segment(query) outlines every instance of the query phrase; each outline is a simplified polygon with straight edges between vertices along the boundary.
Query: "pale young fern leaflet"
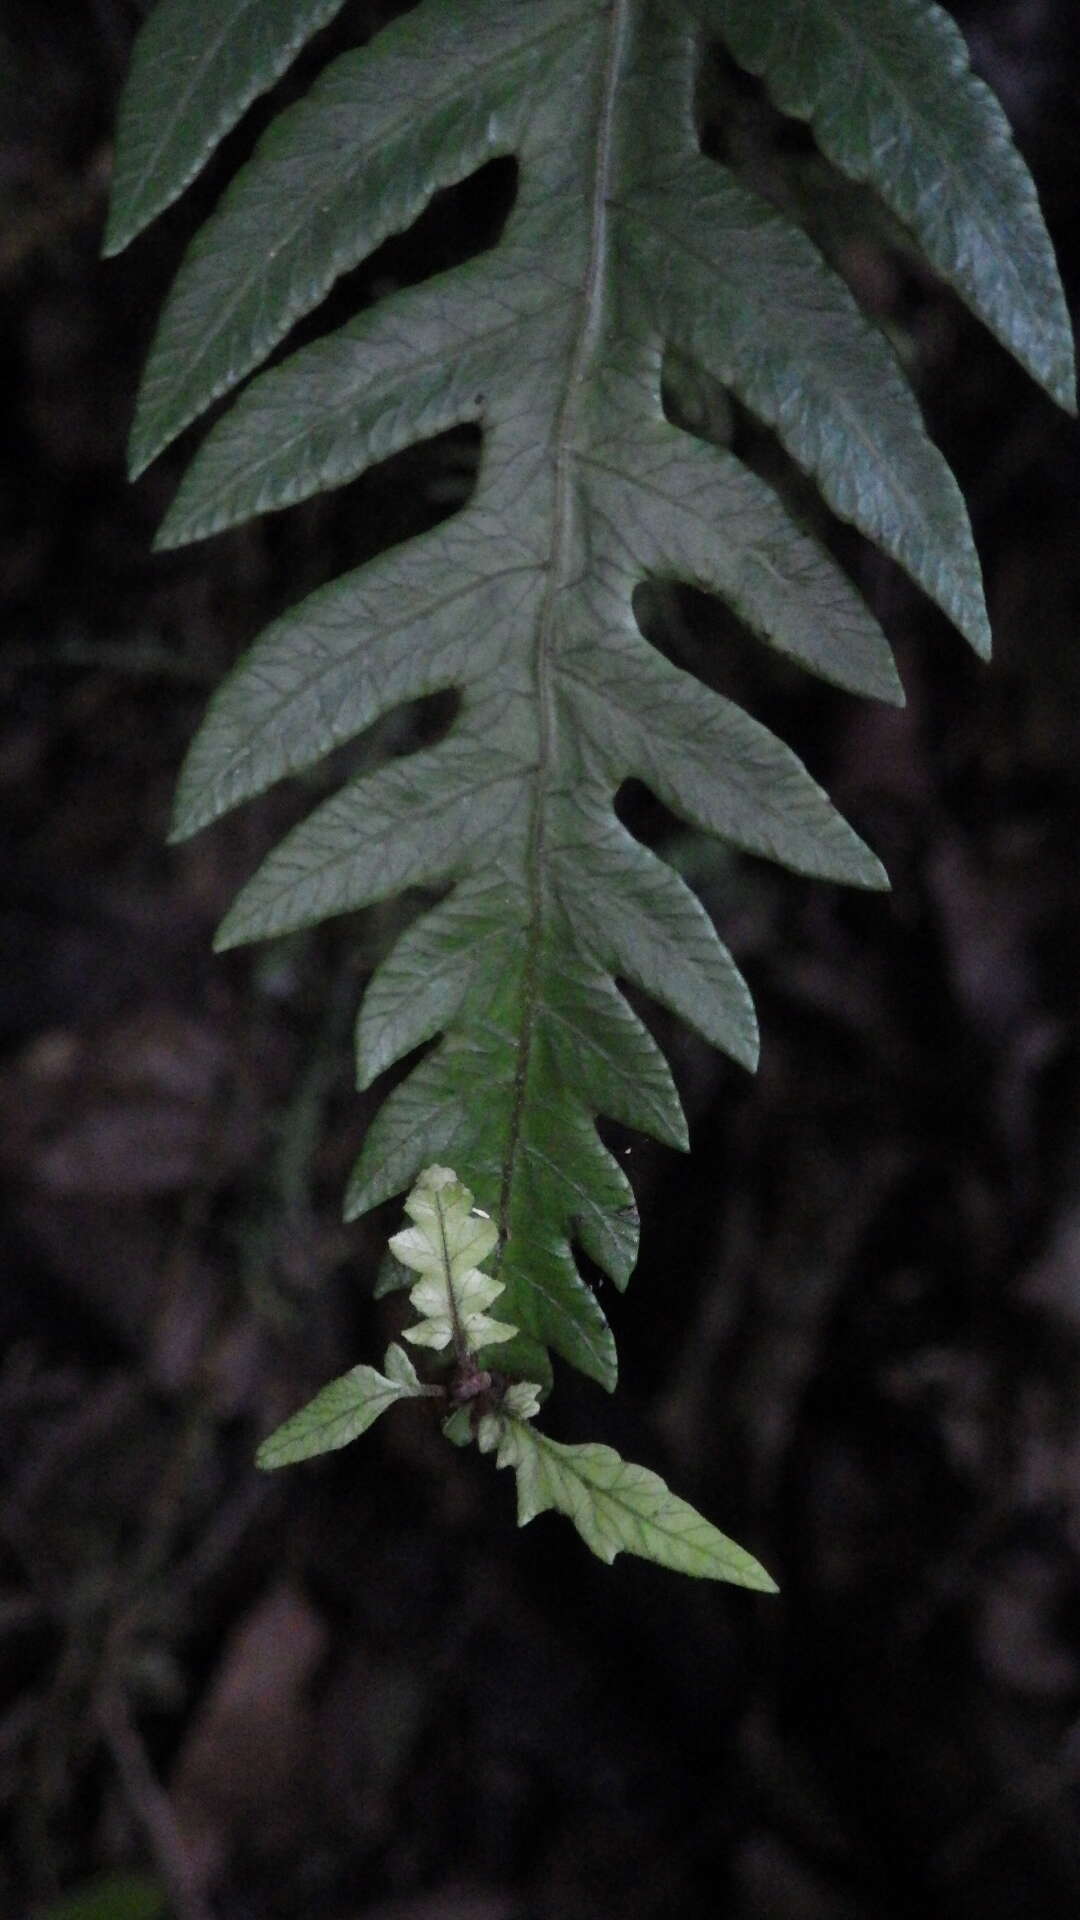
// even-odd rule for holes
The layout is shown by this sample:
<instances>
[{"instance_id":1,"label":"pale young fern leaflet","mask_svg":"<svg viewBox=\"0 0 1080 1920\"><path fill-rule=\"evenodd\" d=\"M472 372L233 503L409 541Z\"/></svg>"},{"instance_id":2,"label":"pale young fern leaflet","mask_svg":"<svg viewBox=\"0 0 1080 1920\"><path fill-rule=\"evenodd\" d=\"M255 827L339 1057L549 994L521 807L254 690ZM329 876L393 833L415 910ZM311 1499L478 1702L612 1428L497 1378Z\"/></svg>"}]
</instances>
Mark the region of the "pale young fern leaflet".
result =
<instances>
[{"instance_id":1,"label":"pale young fern leaflet","mask_svg":"<svg viewBox=\"0 0 1080 1920\"><path fill-rule=\"evenodd\" d=\"M883 870L785 746L646 642L633 613L633 593L647 579L688 582L719 595L767 643L840 687L891 701L902 697L885 638L845 575L737 457L671 424L660 398L665 363L677 354L729 388L815 482L826 504L900 564L982 654L990 643L979 570L963 503L889 346L805 235L699 148L694 87L703 37L718 37L814 134L835 165L878 190L938 270L1058 400L1072 404L1072 346L1057 274L1031 184L995 101L970 74L956 28L922 0L424 0L326 70L269 128L193 244L165 310L144 380L131 449L136 470L252 373L195 458L161 533L165 546L200 537L346 481L398 450L463 422L479 422L483 444L476 490L456 515L314 594L268 629L214 700L181 779L175 832L186 835L361 733L402 703L452 688L461 704L443 740L355 778L295 829L246 887L220 931L222 947L285 932L418 886L442 896L401 937L370 982L356 1031L361 1086L431 1042L371 1127L347 1197L351 1217L407 1189L429 1162L451 1160L495 1220L506 1373L548 1384L549 1350L611 1387L616 1355L604 1312L577 1269L575 1246L622 1288L636 1261L637 1223L630 1186L595 1131L598 1114L685 1146L685 1122L666 1061L615 983L631 982L748 1067L756 1060L756 1026L747 988L692 892L616 819L615 793L635 776L678 816L735 846L829 880L881 887ZM124 113L110 245L122 245L176 195L252 99L336 8L307 0L163 0L148 23ZM517 194L497 245L460 266L394 293L267 371L256 371L341 275L420 215L436 193L501 155L517 161ZM229 53L217 66L203 57L210 23Z\"/></svg>"},{"instance_id":2,"label":"pale young fern leaflet","mask_svg":"<svg viewBox=\"0 0 1080 1920\"><path fill-rule=\"evenodd\" d=\"M495 1453L497 1466L512 1466L517 1482L519 1526L551 1509L567 1515L592 1551L609 1564L623 1550L677 1571L771 1592L776 1584L755 1559L674 1494L654 1472L625 1461L608 1446L556 1442L533 1426L542 1393L538 1383L508 1380L480 1364L479 1349L513 1337L514 1328L491 1321L485 1310L505 1291L502 1283L479 1269L496 1245L497 1231L450 1168L432 1166L424 1170L404 1204L412 1223L389 1243L397 1258L422 1276L410 1289L410 1302L423 1318L403 1332L406 1340L439 1354L450 1350L454 1369L447 1384L424 1384L400 1345L388 1347L383 1373L362 1364L332 1382L272 1434L259 1449L258 1464L267 1471L340 1448L363 1433L397 1400L424 1398L439 1402L446 1436L461 1447L475 1440L482 1453Z\"/></svg>"}]
</instances>

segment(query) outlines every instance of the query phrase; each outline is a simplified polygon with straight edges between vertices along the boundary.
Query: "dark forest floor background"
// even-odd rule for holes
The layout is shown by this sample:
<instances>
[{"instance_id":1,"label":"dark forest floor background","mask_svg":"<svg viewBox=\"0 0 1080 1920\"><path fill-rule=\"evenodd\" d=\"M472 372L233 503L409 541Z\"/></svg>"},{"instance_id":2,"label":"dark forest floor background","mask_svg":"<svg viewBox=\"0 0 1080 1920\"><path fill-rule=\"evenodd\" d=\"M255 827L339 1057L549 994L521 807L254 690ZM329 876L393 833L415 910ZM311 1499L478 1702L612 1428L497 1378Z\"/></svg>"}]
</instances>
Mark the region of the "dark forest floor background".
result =
<instances>
[{"instance_id":1,"label":"dark forest floor background","mask_svg":"<svg viewBox=\"0 0 1080 1920\"><path fill-rule=\"evenodd\" d=\"M213 959L210 936L237 885L313 792L290 790L177 850L166 846L171 787L208 693L245 641L282 605L459 498L475 451L465 435L395 462L339 496L177 555L149 553L178 461L127 487L122 452L141 356L179 249L223 171L120 262L99 264L115 100L141 7L133 0L5 0L0 15L0 580L0 1166L6 1185L0 1306L0 1916L61 1915L58 1895L98 1883L83 1920L172 1912L178 1920L706 1920L1072 1919L1080 1904L1080 872L1080 442L977 328L846 203L823 237L913 366L932 425L967 490L987 574L997 659L983 670L895 573L837 534L897 646L909 705L882 713L776 669L692 598L678 610L685 653L790 738L890 866L893 895L856 897L720 858L630 793L627 812L700 886L753 984L764 1031L762 1069L752 1083L665 1027L693 1128L690 1160L627 1140L646 1225L641 1270L614 1312L624 1377L616 1402L564 1380L552 1418L654 1465L777 1573L780 1601L696 1586L635 1562L602 1569L554 1519L515 1531L510 1487L407 1412L324 1464L261 1480L250 1463L257 1438L334 1371L379 1352L399 1310L369 1285L394 1211L345 1230L339 1196L373 1103L351 1091L348 1033L364 972L397 920L386 912L257 952ZM961 18L1036 173L1072 292L1080 269L1080 22L1057 0L970 0ZM498 182L449 197L437 226L387 247L349 295L368 298L476 240ZM736 162L795 178L811 159L718 64ZM380 13L354 0L324 52Z\"/></svg>"}]
</instances>

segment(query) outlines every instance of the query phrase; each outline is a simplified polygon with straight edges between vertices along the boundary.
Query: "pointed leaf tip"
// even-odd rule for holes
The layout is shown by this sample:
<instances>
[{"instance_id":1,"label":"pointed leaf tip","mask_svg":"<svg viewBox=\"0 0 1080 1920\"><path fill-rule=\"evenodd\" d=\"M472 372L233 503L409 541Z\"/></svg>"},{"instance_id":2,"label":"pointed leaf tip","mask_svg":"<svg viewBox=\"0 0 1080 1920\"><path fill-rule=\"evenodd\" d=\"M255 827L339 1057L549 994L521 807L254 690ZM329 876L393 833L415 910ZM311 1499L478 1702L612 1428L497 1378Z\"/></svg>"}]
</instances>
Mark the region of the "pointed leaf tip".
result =
<instances>
[{"instance_id":1,"label":"pointed leaf tip","mask_svg":"<svg viewBox=\"0 0 1080 1920\"><path fill-rule=\"evenodd\" d=\"M180 196L258 95L274 84L306 41L340 11L345 0L291 0L287 7L266 6L265 0L158 0L138 35L119 111L109 212L102 252L107 257L118 254Z\"/></svg>"},{"instance_id":2,"label":"pointed leaf tip","mask_svg":"<svg viewBox=\"0 0 1080 1920\"><path fill-rule=\"evenodd\" d=\"M1074 343L1061 278L1033 179L1015 143L1003 108L991 89L972 72L963 34L946 9L927 0L878 0L870 6L847 0L695 0L707 23L725 39L738 62L763 79L778 108L810 123L821 148L851 178L869 183L911 232L931 265L1050 396L1071 413L1076 403Z\"/></svg>"},{"instance_id":3,"label":"pointed leaf tip","mask_svg":"<svg viewBox=\"0 0 1080 1920\"><path fill-rule=\"evenodd\" d=\"M401 1348L391 1345L383 1362L387 1369L385 1376L370 1366L360 1365L327 1384L315 1397L265 1439L256 1453L256 1465L267 1472L342 1448L365 1432L390 1405L403 1398L418 1397L425 1391L411 1363Z\"/></svg>"},{"instance_id":4,"label":"pointed leaf tip","mask_svg":"<svg viewBox=\"0 0 1080 1920\"><path fill-rule=\"evenodd\" d=\"M694 1577L713 1579L769 1593L778 1592L777 1585L757 1560L676 1495L656 1473L624 1460L609 1446L554 1442L531 1425L512 1418L502 1420L496 1464L515 1468L520 1526L550 1508L566 1514L595 1555L610 1564L622 1550Z\"/></svg>"}]
</instances>

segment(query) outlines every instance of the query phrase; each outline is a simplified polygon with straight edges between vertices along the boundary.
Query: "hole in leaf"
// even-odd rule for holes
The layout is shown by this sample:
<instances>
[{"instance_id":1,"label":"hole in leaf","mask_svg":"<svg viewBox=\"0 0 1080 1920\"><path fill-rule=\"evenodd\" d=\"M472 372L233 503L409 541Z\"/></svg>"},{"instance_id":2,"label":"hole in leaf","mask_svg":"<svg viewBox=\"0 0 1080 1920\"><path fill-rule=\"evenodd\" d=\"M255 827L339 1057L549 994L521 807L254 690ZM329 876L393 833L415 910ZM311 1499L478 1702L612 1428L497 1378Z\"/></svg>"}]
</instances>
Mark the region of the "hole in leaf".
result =
<instances>
[{"instance_id":1,"label":"hole in leaf","mask_svg":"<svg viewBox=\"0 0 1080 1920\"><path fill-rule=\"evenodd\" d=\"M640 780L630 778L619 787L613 804L617 818L636 839L671 865L699 896L707 899L711 912L721 914L727 897L737 893L739 865L751 856L739 854L729 846L678 817ZM620 979L620 989L638 1012L653 1003Z\"/></svg>"},{"instance_id":2,"label":"hole in leaf","mask_svg":"<svg viewBox=\"0 0 1080 1920\"><path fill-rule=\"evenodd\" d=\"M222 577L241 583L245 613L236 643L247 645L264 626L322 585L329 584L388 548L431 529L465 505L475 486L482 440L481 428L468 422L398 452L344 485L264 516L259 526L227 530L203 542L203 552L221 551L215 567ZM161 564L181 569L183 559L166 552Z\"/></svg>"},{"instance_id":3,"label":"hole in leaf","mask_svg":"<svg viewBox=\"0 0 1080 1920\"><path fill-rule=\"evenodd\" d=\"M818 155L813 136L804 122L783 112L774 105L763 81L741 67L719 42L707 46L698 69L695 104L699 143L704 155L720 161L760 191L767 192L766 182L779 167L786 173L798 159Z\"/></svg>"},{"instance_id":4,"label":"hole in leaf","mask_svg":"<svg viewBox=\"0 0 1080 1920\"><path fill-rule=\"evenodd\" d=\"M716 595L675 581L649 580L634 590L634 614L647 640L669 661L762 722L798 752L815 754L820 763L822 739L828 736L831 715L839 723L848 715L854 697L821 682L768 646Z\"/></svg>"},{"instance_id":5,"label":"hole in leaf","mask_svg":"<svg viewBox=\"0 0 1080 1920\"><path fill-rule=\"evenodd\" d=\"M517 194L519 167L514 156L501 156L491 160L463 180L438 192L410 227L390 237L360 264L340 276L317 308L296 324L275 354L274 361L347 322L376 301L460 265L497 245Z\"/></svg>"},{"instance_id":6,"label":"hole in leaf","mask_svg":"<svg viewBox=\"0 0 1080 1920\"><path fill-rule=\"evenodd\" d=\"M634 611L643 632L673 663L698 675L708 686L745 706L802 752L797 736L809 713L808 741L820 740L830 727L829 715L846 716L859 696L838 689L769 646L716 595L669 582L651 582L635 594ZM940 626L941 616L893 562L829 509L813 482L791 458L778 436L721 383L684 356L667 355L663 367L662 396L666 417L676 426L729 452L772 490L796 530L816 541L840 566L890 633L890 610L907 603L912 595L925 607L925 617Z\"/></svg>"},{"instance_id":7,"label":"hole in leaf","mask_svg":"<svg viewBox=\"0 0 1080 1920\"><path fill-rule=\"evenodd\" d=\"M780 110L773 103L763 82L740 68L722 46L708 48L699 68L696 109L702 154L721 163L747 190L761 197L810 236L834 270L845 281L864 312L887 329L908 371L940 329L927 325L928 312L949 308L953 325L964 325L962 302L931 275L909 231L870 187L844 174L818 146L809 124Z\"/></svg>"}]
</instances>

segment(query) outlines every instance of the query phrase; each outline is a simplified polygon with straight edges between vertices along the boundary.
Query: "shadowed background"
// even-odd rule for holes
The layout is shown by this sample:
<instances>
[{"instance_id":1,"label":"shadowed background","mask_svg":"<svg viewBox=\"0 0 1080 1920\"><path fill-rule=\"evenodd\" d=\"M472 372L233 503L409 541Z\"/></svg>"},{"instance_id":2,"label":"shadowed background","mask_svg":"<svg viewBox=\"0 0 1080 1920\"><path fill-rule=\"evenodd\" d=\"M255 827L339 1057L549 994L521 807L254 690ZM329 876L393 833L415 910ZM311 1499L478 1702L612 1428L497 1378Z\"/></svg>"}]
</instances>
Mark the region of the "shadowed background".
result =
<instances>
[{"instance_id":1,"label":"shadowed background","mask_svg":"<svg viewBox=\"0 0 1080 1920\"><path fill-rule=\"evenodd\" d=\"M997 658L984 670L898 572L816 514L887 624L909 695L905 711L875 710L769 661L721 610L689 593L668 609L676 654L790 739L890 868L891 897L849 895L723 855L630 789L620 810L698 886L752 983L764 1037L753 1082L650 1012L672 1056L693 1129L690 1160L620 1135L645 1219L642 1262L626 1299L607 1298L623 1365L617 1400L564 1376L549 1421L562 1437L604 1439L659 1470L777 1574L780 1601L696 1585L624 1559L607 1571L551 1516L517 1533L508 1477L445 1446L421 1407L402 1410L341 1456L265 1480L250 1465L256 1439L334 1372L378 1353L400 1324L401 1301L373 1302L370 1284L396 1209L344 1229L339 1198L376 1097L352 1091L348 1036L364 976L405 915L394 905L264 949L213 959L211 934L241 880L330 779L295 782L180 849L165 845L175 773L212 687L261 625L307 590L452 509L470 488L477 437L461 431L398 458L338 494L181 553L149 553L191 441L129 489L122 454L140 364L178 253L270 111L257 107L200 186L126 257L99 264L112 125L139 0L4 0L0 12L0 592L0 1168L6 1189L0 1305L0 1914L61 1916L60 1894L114 1874L82 1915L351 1920L709 1920L1071 1917L1080 1897L1080 1128L1077 1005L1080 968L1080 445L1075 431L922 271L864 197L835 187L805 139L717 56L702 79L705 143L766 193L813 206L818 237L895 342L969 499L986 573ZM1071 9L1045 0L973 0L957 12L1035 172L1071 293L1080 261L1079 48ZM346 280L318 325L491 242L505 212L514 170L496 163ZM810 504L752 421L672 368L669 400ZM354 0L302 60L292 88L394 9ZM380 745L408 751L442 723L437 701L395 716Z\"/></svg>"}]
</instances>

